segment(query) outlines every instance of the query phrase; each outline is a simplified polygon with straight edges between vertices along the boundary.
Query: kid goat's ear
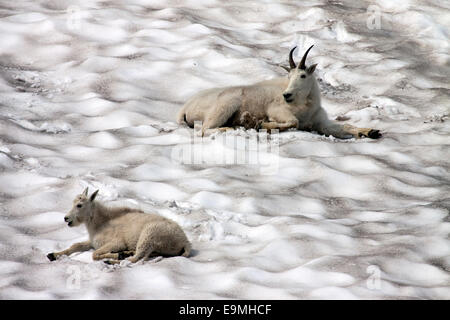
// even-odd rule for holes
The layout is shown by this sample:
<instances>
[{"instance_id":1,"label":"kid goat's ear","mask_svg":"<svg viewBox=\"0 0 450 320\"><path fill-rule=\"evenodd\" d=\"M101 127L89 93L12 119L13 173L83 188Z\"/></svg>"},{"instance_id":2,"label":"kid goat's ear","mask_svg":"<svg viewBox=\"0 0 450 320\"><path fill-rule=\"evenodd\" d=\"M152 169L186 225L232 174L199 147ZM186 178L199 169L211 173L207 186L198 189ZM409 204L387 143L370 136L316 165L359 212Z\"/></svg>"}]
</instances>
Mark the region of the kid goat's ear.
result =
<instances>
[{"instance_id":1,"label":"kid goat's ear","mask_svg":"<svg viewBox=\"0 0 450 320\"><path fill-rule=\"evenodd\" d=\"M99 191L98 189L91 195L90 200L91 202L94 201L94 200L96 197Z\"/></svg>"},{"instance_id":2,"label":"kid goat's ear","mask_svg":"<svg viewBox=\"0 0 450 320\"><path fill-rule=\"evenodd\" d=\"M82 194L87 197L88 195L88 187L86 187Z\"/></svg>"},{"instance_id":3,"label":"kid goat's ear","mask_svg":"<svg viewBox=\"0 0 450 320\"><path fill-rule=\"evenodd\" d=\"M314 64L310 66L309 66L306 71L307 71L308 74L312 74L314 72L317 65L318 64Z\"/></svg>"}]
</instances>

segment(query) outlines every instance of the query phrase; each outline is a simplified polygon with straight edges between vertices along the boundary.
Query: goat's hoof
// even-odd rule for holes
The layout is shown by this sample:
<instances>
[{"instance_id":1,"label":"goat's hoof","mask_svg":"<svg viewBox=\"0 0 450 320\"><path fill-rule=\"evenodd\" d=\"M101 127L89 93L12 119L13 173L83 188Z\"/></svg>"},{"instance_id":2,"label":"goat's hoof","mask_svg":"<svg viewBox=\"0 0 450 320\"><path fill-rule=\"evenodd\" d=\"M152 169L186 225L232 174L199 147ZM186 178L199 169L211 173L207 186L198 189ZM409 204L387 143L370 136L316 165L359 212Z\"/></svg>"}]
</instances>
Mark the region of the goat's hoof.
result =
<instances>
[{"instance_id":1,"label":"goat's hoof","mask_svg":"<svg viewBox=\"0 0 450 320\"><path fill-rule=\"evenodd\" d=\"M120 260L108 259L106 260L102 260L103 262L104 263L108 265L116 265L120 264L121 261Z\"/></svg>"},{"instance_id":2,"label":"goat's hoof","mask_svg":"<svg viewBox=\"0 0 450 320\"><path fill-rule=\"evenodd\" d=\"M118 260L123 260L129 257L134 255L134 252L132 251L120 251L122 252L118 252Z\"/></svg>"},{"instance_id":3,"label":"goat's hoof","mask_svg":"<svg viewBox=\"0 0 450 320\"><path fill-rule=\"evenodd\" d=\"M368 136L370 138L374 139L378 139L383 135L380 132L380 130L375 130L373 129L369 131Z\"/></svg>"},{"instance_id":4,"label":"goat's hoof","mask_svg":"<svg viewBox=\"0 0 450 320\"><path fill-rule=\"evenodd\" d=\"M55 253L49 253L47 256L47 258L51 261L55 261L56 259L55 255L53 254Z\"/></svg>"}]
</instances>

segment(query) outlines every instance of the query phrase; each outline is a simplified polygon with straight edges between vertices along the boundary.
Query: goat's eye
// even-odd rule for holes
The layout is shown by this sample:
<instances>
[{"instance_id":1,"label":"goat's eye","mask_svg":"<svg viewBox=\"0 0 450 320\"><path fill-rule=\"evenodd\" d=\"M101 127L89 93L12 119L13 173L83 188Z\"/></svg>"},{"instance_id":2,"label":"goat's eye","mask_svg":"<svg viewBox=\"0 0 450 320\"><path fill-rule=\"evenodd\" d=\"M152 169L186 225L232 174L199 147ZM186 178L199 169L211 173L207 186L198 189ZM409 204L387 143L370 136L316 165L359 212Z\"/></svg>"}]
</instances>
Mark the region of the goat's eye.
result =
<instances>
[{"instance_id":1,"label":"goat's eye","mask_svg":"<svg viewBox=\"0 0 450 320\"><path fill-rule=\"evenodd\" d=\"M302 76L301 74L301 78L305 78L307 77L303 74Z\"/></svg>"},{"instance_id":2,"label":"goat's eye","mask_svg":"<svg viewBox=\"0 0 450 320\"><path fill-rule=\"evenodd\" d=\"M77 208L81 208L82 206L82 204L77 204Z\"/></svg>"}]
</instances>

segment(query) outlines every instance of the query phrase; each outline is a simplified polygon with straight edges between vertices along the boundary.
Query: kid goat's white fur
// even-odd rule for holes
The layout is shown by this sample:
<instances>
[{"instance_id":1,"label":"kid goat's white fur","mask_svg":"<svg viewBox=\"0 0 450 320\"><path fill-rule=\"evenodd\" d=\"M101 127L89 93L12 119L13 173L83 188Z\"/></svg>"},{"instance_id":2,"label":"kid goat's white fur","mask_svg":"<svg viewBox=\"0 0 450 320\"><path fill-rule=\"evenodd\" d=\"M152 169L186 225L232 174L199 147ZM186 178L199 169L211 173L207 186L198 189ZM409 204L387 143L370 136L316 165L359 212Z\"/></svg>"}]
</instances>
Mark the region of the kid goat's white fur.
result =
<instances>
[{"instance_id":1,"label":"kid goat's white fur","mask_svg":"<svg viewBox=\"0 0 450 320\"><path fill-rule=\"evenodd\" d=\"M135 209L125 207L109 208L94 200L98 193L98 189L88 198L88 188L74 199L72 209L64 218L70 227L77 226L83 223L86 225L89 235L89 240L81 243L76 243L69 248L60 252L49 253L47 257L52 261L63 255L69 255L75 252L81 252L94 248L93 260L109 259L109 263L118 263L126 257L131 255L129 260L134 263L141 259L146 259L150 256L160 255L165 256L175 256L180 255L188 257L191 249L191 245L181 227L173 221L155 214L148 214Z\"/></svg>"},{"instance_id":2,"label":"kid goat's white fur","mask_svg":"<svg viewBox=\"0 0 450 320\"><path fill-rule=\"evenodd\" d=\"M328 119L326 112L321 106L319 88L313 73L317 64L306 67L305 60L312 46L306 51L297 67L292 56L295 47L290 51L289 58L290 66L288 78L277 78L257 83L253 85L209 89L199 93L186 102L178 114L177 121L180 125L184 123L193 128L195 121L202 121L202 136L208 129L221 128L225 129L230 126L245 126L244 119L253 118L258 127L265 129L277 129L281 131L291 128L308 131L316 131L321 134L330 135L339 138L359 138L364 136L376 139L381 136L380 131L367 128L359 128L346 124L340 124Z\"/></svg>"}]
</instances>

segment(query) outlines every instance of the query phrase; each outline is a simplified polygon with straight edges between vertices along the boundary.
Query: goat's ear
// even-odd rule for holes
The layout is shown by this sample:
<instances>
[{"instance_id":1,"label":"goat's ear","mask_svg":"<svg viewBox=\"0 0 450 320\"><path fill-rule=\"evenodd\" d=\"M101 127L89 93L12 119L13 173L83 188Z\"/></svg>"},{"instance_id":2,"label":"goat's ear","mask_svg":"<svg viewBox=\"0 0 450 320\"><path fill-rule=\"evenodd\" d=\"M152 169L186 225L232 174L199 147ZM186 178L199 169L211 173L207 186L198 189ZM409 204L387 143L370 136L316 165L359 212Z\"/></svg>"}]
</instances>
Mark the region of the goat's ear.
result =
<instances>
[{"instance_id":1,"label":"goat's ear","mask_svg":"<svg viewBox=\"0 0 450 320\"><path fill-rule=\"evenodd\" d=\"M82 194L83 195L87 197L88 195L88 187L86 187Z\"/></svg>"},{"instance_id":2,"label":"goat's ear","mask_svg":"<svg viewBox=\"0 0 450 320\"><path fill-rule=\"evenodd\" d=\"M280 67L287 71L288 73L292 70L290 68L283 65L280 65Z\"/></svg>"},{"instance_id":3,"label":"goat's ear","mask_svg":"<svg viewBox=\"0 0 450 320\"><path fill-rule=\"evenodd\" d=\"M94 200L96 197L99 191L100 190L96 190L90 197L90 200L91 202L94 201Z\"/></svg>"},{"instance_id":4,"label":"goat's ear","mask_svg":"<svg viewBox=\"0 0 450 320\"><path fill-rule=\"evenodd\" d=\"M309 66L306 71L307 71L308 74L311 74L315 71L317 64L312 64L314 65Z\"/></svg>"}]
</instances>

